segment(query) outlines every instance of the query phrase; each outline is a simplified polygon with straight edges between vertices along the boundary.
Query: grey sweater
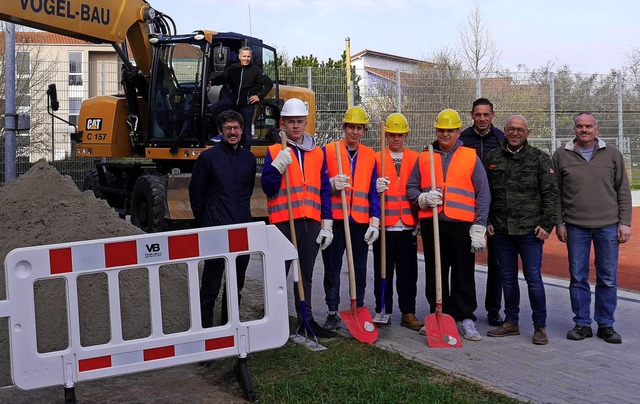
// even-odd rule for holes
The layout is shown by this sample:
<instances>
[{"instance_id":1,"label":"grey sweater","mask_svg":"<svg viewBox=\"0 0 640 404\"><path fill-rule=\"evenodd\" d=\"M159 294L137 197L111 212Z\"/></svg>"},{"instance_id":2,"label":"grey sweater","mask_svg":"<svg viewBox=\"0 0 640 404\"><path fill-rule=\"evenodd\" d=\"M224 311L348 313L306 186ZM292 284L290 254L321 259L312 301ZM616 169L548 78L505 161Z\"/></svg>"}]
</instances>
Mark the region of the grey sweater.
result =
<instances>
[{"instance_id":1,"label":"grey sweater","mask_svg":"<svg viewBox=\"0 0 640 404\"><path fill-rule=\"evenodd\" d=\"M593 154L589 162L585 159L575 146L575 139L570 141L563 147L558 148L552 156L560 194L559 212L561 220L567 223L586 228L597 228L615 224L631 225L632 209L632 200L629 182L626 172L622 154L617 148L597 138Z\"/></svg>"}]
</instances>

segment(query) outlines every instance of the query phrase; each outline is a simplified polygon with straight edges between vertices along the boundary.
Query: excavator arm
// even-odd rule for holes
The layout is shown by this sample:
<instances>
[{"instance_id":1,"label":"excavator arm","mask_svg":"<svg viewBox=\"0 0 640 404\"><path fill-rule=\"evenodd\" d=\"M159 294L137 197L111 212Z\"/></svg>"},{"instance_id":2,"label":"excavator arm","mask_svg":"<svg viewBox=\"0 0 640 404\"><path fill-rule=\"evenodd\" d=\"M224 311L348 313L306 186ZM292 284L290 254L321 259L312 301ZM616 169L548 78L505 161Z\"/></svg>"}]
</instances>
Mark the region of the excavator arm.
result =
<instances>
[{"instance_id":1,"label":"excavator arm","mask_svg":"<svg viewBox=\"0 0 640 404\"><path fill-rule=\"evenodd\" d=\"M145 76L149 75L151 60L151 48L147 39L149 32L157 30L164 31L168 29L162 14L157 12L144 0L1 0L0 5L0 19L10 22L95 43L101 43L122 44L127 39L137 66Z\"/></svg>"}]
</instances>

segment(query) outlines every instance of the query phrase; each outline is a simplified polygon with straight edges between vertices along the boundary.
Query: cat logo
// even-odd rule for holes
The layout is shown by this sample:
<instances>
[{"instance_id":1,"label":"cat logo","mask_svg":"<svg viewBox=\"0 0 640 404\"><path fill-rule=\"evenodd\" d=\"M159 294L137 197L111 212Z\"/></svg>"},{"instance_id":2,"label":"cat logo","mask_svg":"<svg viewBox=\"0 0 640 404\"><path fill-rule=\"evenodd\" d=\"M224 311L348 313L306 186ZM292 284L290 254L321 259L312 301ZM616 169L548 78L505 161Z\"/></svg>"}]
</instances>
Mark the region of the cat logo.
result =
<instances>
[{"instance_id":1,"label":"cat logo","mask_svg":"<svg viewBox=\"0 0 640 404\"><path fill-rule=\"evenodd\" d=\"M101 130L102 124L102 118L88 118L86 122L86 130Z\"/></svg>"}]
</instances>

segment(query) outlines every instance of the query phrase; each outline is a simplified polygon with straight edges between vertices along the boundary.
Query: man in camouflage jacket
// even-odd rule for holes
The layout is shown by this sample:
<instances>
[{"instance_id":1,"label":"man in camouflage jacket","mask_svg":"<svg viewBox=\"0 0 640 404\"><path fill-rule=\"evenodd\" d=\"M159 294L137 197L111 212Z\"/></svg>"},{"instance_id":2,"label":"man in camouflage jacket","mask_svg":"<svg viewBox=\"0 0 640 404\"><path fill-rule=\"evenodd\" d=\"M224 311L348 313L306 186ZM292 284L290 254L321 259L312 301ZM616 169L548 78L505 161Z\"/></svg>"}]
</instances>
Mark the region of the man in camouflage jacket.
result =
<instances>
[{"instance_id":1,"label":"man in camouflage jacket","mask_svg":"<svg viewBox=\"0 0 640 404\"><path fill-rule=\"evenodd\" d=\"M488 178L491 194L491 205L489 217L488 233L495 235L496 251L501 273L505 303L505 323L496 329L488 332L488 336L499 337L519 334L518 320L519 316L518 256L522 259L524 276L527 282L535 331L532 342L541 346L548 342L546 334L546 298L541 275L542 253L543 244L559 220L557 216L558 188L550 157L526 142L530 132L526 119L518 114L508 118L505 130L505 139L500 147L489 153L486 157L484 163Z\"/></svg>"}]
</instances>

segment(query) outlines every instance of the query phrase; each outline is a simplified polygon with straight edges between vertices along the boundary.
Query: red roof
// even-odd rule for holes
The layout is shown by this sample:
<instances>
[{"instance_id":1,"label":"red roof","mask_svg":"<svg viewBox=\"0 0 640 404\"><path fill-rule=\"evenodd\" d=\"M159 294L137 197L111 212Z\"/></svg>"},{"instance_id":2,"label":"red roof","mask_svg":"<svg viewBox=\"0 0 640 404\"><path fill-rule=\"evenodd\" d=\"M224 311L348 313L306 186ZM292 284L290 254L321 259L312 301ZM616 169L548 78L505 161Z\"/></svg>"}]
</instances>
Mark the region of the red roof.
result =
<instances>
[{"instance_id":1,"label":"red roof","mask_svg":"<svg viewBox=\"0 0 640 404\"><path fill-rule=\"evenodd\" d=\"M32 44L55 45L96 45L94 43L57 34L46 32L20 32L16 32L16 44ZM0 34L0 38L4 46L4 30Z\"/></svg>"}]
</instances>

